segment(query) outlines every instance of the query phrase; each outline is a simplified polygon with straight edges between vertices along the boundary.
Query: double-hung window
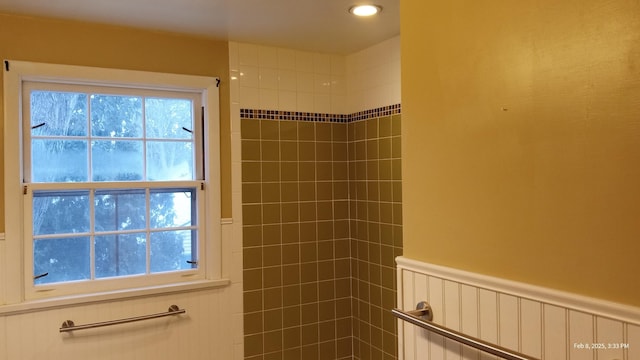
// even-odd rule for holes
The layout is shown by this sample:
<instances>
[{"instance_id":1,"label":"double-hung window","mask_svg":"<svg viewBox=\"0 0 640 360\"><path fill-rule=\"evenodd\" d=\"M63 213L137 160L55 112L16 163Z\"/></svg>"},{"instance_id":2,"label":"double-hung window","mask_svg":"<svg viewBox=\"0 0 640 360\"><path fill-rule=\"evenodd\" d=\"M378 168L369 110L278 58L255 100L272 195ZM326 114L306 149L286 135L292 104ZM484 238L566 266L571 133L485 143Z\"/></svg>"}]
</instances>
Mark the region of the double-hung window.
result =
<instances>
[{"instance_id":1,"label":"double-hung window","mask_svg":"<svg viewBox=\"0 0 640 360\"><path fill-rule=\"evenodd\" d=\"M20 119L4 119L8 121L20 121L21 218L24 255L23 266L25 299L57 295L82 294L171 284L207 278L206 265L207 255L214 251L207 238L216 235L206 229L207 221L216 205L209 191L208 148L215 148L207 136L212 116L205 116L206 101L218 98L214 79L197 77L196 83L206 86L184 86L194 79L186 76L94 69L100 76L79 77L41 74L20 77ZM124 82L110 78L110 71L123 80L132 79ZM91 73L92 69L82 68L83 72ZM178 79L173 85L170 78Z\"/></svg>"}]
</instances>

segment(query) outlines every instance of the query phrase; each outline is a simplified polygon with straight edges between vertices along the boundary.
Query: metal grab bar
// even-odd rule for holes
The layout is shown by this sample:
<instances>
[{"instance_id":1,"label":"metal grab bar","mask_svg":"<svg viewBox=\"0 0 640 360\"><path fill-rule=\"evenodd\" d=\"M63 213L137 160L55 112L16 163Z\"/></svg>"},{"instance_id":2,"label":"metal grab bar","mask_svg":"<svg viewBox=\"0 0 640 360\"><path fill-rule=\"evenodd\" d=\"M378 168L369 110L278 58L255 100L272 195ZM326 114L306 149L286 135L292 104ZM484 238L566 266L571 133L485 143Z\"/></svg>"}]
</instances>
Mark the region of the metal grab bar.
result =
<instances>
[{"instance_id":1,"label":"metal grab bar","mask_svg":"<svg viewBox=\"0 0 640 360\"><path fill-rule=\"evenodd\" d=\"M65 320L59 330L61 333L94 328L128 323L157 318L176 315L186 313L186 309L181 309L176 305L171 305L167 312L153 314L135 317L88 324L80 325L75 325L72 320Z\"/></svg>"},{"instance_id":2,"label":"metal grab bar","mask_svg":"<svg viewBox=\"0 0 640 360\"><path fill-rule=\"evenodd\" d=\"M417 304L416 310L407 311L403 311L397 308L392 310L393 315L403 320L427 330L463 344L474 348L508 360L539 360L529 356L482 340L445 327L441 325L431 322L433 315L431 307L425 300Z\"/></svg>"}]
</instances>

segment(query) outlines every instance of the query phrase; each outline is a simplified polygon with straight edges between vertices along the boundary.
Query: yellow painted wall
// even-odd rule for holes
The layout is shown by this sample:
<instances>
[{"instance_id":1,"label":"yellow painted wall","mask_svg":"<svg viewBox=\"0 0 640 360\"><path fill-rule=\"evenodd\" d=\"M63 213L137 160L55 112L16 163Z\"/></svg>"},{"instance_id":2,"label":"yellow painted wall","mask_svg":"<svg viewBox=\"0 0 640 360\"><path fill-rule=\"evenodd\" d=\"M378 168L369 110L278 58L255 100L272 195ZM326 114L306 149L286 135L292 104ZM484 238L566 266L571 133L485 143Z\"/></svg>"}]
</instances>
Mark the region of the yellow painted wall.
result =
<instances>
[{"instance_id":1,"label":"yellow painted wall","mask_svg":"<svg viewBox=\"0 0 640 360\"><path fill-rule=\"evenodd\" d=\"M498 0L480 1L458 0L441 1L407 0L401 1L401 41L402 57L404 254L410 258L623 303L640 306L640 109L640 2L635 0Z\"/></svg>"},{"instance_id":2,"label":"yellow painted wall","mask_svg":"<svg viewBox=\"0 0 640 360\"><path fill-rule=\"evenodd\" d=\"M231 217L231 181L229 86L228 44L224 41L128 28L59 20L0 14L0 59L17 60L137 70L221 77L220 97L221 113L221 157L222 217ZM11 204L4 204L3 191L0 191L0 232L4 232L4 211L11 208ZM4 188L4 165L0 162L0 189ZM0 139L3 139L2 128L2 111L0 111ZM3 149L0 145L0 159L4 159ZM0 86L0 107L2 99Z\"/></svg>"}]
</instances>

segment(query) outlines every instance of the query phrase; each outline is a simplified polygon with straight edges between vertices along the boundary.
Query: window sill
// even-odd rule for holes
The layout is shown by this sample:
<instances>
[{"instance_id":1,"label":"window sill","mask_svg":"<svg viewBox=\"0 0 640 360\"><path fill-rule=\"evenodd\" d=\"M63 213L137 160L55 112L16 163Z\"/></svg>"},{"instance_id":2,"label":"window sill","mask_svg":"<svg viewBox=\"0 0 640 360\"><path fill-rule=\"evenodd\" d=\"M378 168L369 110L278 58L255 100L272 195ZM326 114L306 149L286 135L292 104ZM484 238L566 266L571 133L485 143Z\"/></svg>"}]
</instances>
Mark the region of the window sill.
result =
<instances>
[{"instance_id":1,"label":"window sill","mask_svg":"<svg viewBox=\"0 0 640 360\"><path fill-rule=\"evenodd\" d=\"M216 280L202 280L176 284L139 288L84 295L77 295L28 301L17 304L0 305L0 316L6 316L39 311L56 308L61 308L87 304L122 300L127 299L184 292L210 289L215 288L224 287L230 284L229 279L218 279Z\"/></svg>"}]
</instances>

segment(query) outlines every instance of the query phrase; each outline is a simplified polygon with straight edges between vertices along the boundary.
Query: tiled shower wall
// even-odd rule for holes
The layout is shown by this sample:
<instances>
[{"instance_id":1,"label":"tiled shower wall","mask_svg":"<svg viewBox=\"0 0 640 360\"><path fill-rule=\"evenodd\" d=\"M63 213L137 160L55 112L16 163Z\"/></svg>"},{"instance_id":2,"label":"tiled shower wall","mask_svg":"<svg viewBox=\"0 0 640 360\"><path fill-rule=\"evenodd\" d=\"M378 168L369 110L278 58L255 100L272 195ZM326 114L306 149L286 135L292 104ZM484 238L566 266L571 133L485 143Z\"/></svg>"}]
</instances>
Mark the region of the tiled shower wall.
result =
<instances>
[{"instance_id":1,"label":"tiled shower wall","mask_svg":"<svg viewBox=\"0 0 640 360\"><path fill-rule=\"evenodd\" d=\"M242 142L244 281L244 305L245 359L326 359L351 358L351 319L349 241L347 127L346 123L261 119L251 111L243 112L241 122Z\"/></svg>"},{"instance_id":2,"label":"tiled shower wall","mask_svg":"<svg viewBox=\"0 0 640 360\"><path fill-rule=\"evenodd\" d=\"M396 359L396 324L387 310L393 307L395 295L394 257L401 254L400 115L398 105L349 115L335 115L277 111L241 110L242 168L244 311L245 359Z\"/></svg>"},{"instance_id":3,"label":"tiled shower wall","mask_svg":"<svg viewBox=\"0 0 640 360\"><path fill-rule=\"evenodd\" d=\"M349 166L351 253L354 346L353 351L355 359L397 359L396 321L389 311L394 307L396 294L395 257L402 254L402 234L400 132L401 120L399 115L370 117L364 112L363 119L349 123Z\"/></svg>"}]
</instances>

